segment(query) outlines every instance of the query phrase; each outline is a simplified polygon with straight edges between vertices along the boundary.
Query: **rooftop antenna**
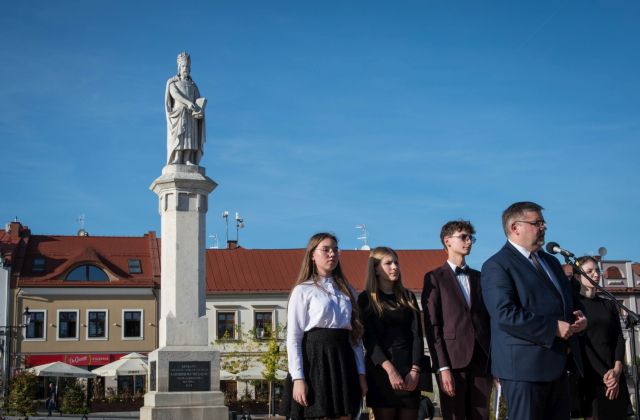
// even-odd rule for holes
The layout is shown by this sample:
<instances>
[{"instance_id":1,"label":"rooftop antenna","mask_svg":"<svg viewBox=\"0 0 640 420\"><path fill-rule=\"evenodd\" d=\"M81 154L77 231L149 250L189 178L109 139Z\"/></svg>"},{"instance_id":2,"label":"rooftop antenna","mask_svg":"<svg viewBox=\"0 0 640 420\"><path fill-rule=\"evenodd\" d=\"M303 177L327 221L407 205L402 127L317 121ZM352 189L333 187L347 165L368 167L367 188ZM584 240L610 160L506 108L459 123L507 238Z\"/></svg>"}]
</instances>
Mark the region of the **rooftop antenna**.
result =
<instances>
[{"instance_id":1,"label":"rooftop antenna","mask_svg":"<svg viewBox=\"0 0 640 420\"><path fill-rule=\"evenodd\" d=\"M236 241L239 246L239 229L241 229L245 227L244 219L242 218L238 212L235 213L236 227Z\"/></svg>"},{"instance_id":2,"label":"rooftop antenna","mask_svg":"<svg viewBox=\"0 0 640 420\"><path fill-rule=\"evenodd\" d=\"M228 232L228 219L229 213L226 209L222 214L223 219L225 219L225 225L226 223L225 232L225 243L229 244L228 243L229 239Z\"/></svg>"},{"instance_id":3,"label":"rooftop antenna","mask_svg":"<svg viewBox=\"0 0 640 420\"><path fill-rule=\"evenodd\" d=\"M86 215L82 214L78 216L76 220L79 224L80 228L77 232L77 236L89 236L89 234L85 229L85 216Z\"/></svg>"},{"instance_id":4,"label":"rooftop antenna","mask_svg":"<svg viewBox=\"0 0 640 420\"><path fill-rule=\"evenodd\" d=\"M359 240L363 240L364 244L358 249L362 250L369 250L371 249L369 245L368 244L368 238L369 236L368 231L365 224L358 224L354 227L361 230L361 234L356 238Z\"/></svg>"},{"instance_id":5,"label":"rooftop antenna","mask_svg":"<svg viewBox=\"0 0 640 420\"><path fill-rule=\"evenodd\" d=\"M219 244L218 235L216 234L212 234L208 237L211 238L213 242L212 247L211 245L210 249L219 249Z\"/></svg>"}]
</instances>

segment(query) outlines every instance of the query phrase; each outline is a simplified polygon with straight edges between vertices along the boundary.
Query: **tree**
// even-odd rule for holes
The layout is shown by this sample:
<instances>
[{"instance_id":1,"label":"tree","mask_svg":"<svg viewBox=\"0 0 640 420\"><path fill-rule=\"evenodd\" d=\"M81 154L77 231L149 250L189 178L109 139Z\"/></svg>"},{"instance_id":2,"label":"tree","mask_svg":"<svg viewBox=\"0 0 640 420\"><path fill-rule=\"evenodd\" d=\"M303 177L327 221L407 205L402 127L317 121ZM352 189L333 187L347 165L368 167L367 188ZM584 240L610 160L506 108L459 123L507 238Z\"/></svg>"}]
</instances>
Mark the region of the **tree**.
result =
<instances>
[{"instance_id":1,"label":"tree","mask_svg":"<svg viewBox=\"0 0 640 420\"><path fill-rule=\"evenodd\" d=\"M263 377L269 382L269 415L275 414L273 405L273 383L276 379L276 371L279 369L285 370L284 364L286 352L281 352L279 343L277 339L278 335L281 333L281 329L278 325L276 328L276 333L271 335L267 342L267 348L260 358L260 359L264 366Z\"/></svg>"},{"instance_id":2,"label":"tree","mask_svg":"<svg viewBox=\"0 0 640 420\"><path fill-rule=\"evenodd\" d=\"M220 357L221 363L221 368L231 373L236 374L242 371L249 369L253 360L260 354L260 341L256 338L254 330L243 330L240 326L236 326L235 338L231 338L227 331L222 339L215 340L212 344L221 351Z\"/></svg>"},{"instance_id":3,"label":"tree","mask_svg":"<svg viewBox=\"0 0 640 420\"><path fill-rule=\"evenodd\" d=\"M65 387L61 408L61 412L72 414L88 414L88 409L85 404L85 390L76 380Z\"/></svg>"},{"instance_id":4,"label":"tree","mask_svg":"<svg viewBox=\"0 0 640 420\"><path fill-rule=\"evenodd\" d=\"M14 376L11 382L11 386L8 401L8 409L23 416L35 414L36 404L35 406L35 401L37 390L37 379L36 375L28 371L23 371Z\"/></svg>"},{"instance_id":5,"label":"tree","mask_svg":"<svg viewBox=\"0 0 640 420\"><path fill-rule=\"evenodd\" d=\"M273 332L264 330L261 335L262 337L266 336L269 338L263 339L257 338L256 329L244 330L240 327L236 327L236 338L232 339L227 333L222 339L217 339L212 343L217 349L221 351L221 368L231 373L236 374L250 368L258 362L262 363L265 369L262 373L263 378L270 383L270 396L272 395L271 390L272 384L275 379L276 370L281 369L285 369L286 351L281 351L280 341L278 337L282 336L283 328L277 324ZM248 390L245 386L245 397L248 397Z\"/></svg>"}]
</instances>

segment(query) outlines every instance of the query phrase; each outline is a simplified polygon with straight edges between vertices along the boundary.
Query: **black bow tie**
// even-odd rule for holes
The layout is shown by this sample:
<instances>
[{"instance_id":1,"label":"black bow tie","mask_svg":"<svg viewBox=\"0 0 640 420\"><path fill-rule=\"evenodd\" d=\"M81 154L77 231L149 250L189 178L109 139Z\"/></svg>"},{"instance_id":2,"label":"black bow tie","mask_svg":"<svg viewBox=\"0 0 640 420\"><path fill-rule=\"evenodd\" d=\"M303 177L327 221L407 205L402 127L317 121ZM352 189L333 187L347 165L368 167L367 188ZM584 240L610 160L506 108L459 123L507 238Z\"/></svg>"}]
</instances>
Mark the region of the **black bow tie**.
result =
<instances>
[{"instance_id":1,"label":"black bow tie","mask_svg":"<svg viewBox=\"0 0 640 420\"><path fill-rule=\"evenodd\" d=\"M455 270L455 274L458 275L462 274L467 275L469 274L468 267L466 266L464 267L456 267Z\"/></svg>"}]
</instances>

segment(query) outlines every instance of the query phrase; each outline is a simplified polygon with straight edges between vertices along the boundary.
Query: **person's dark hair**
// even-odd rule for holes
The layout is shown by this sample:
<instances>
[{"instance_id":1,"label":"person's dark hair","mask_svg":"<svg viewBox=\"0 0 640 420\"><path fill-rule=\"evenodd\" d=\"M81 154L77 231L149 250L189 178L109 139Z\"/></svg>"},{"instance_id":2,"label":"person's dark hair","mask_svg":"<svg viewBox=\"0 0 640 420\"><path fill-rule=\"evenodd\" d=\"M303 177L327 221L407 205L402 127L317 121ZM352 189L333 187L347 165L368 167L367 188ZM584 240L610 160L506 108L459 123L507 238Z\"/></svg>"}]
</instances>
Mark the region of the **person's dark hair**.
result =
<instances>
[{"instance_id":1,"label":"person's dark hair","mask_svg":"<svg viewBox=\"0 0 640 420\"><path fill-rule=\"evenodd\" d=\"M503 211L502 216L502 223L504 232L508 237L509 233L509 227L514 219L518 219L524 216L524 213L529 212L540 212L545 209L536 203L532 202L528 202L518 202L511 204L508 208Z\"/></svg>"},{"instance_id":2,"label":"person's dark hair","mask_svg":"<svg viewBox=\"0 0 640 420\"><path fill-rule=\"evenodd\" d=\"M589 261L593 262L597 267L598 263L597 260L592 256L587 256L583 256L576 259L577 263L581 266Z\"/></svg>"},{"instance_id":3,"label":"person's dark hair","mask_svg":"<svg viewBox=\"0 0 640 420\"><path fill-rule=\"evenodd\" d=\"M594 263L596 267L598 267L598 263L596 259L592 256L586 255L580 257L576 259L576 262L578 266L582 266L588 262L592 262ZM581 274L577 271L575 269L573 270L574 274L574 278L579 281Z\"/></svg>"},{"instance_id":4,"label":"person's dark hair","mask_svg":"<svg viewBox=\"0 0 640 420\"><path fill-rule=\"evenodd\" d=\"M354 292L342 271L340 263L338 258L338 263L332 274L333 279L339 289L350 298L352 308L351 319L351 340L354 345L363 335L364 328L360 320L359 309ZM297 279L294 286L311 279L314 283L318 282L319 278L312 255L316 248L324 239L332 239L337 245L338 241L336 236L330 233L322 232L313 235L308 242Z\"/></svg>"},{"instance_id":5,"label":"person's dark hair","mask_svg":"<svg viewBox=\"0 0 640 420\"><path fill-rule=\"evenodd\" d=\"M475 230L473 226L470 221L460 220L456 220L454 221L450 221L444 224L441 229L440 238L443 245L445 245L444 238L452 235L458 231L466 231L471 235L475 234Z\"/></svg>"}]
</instances>

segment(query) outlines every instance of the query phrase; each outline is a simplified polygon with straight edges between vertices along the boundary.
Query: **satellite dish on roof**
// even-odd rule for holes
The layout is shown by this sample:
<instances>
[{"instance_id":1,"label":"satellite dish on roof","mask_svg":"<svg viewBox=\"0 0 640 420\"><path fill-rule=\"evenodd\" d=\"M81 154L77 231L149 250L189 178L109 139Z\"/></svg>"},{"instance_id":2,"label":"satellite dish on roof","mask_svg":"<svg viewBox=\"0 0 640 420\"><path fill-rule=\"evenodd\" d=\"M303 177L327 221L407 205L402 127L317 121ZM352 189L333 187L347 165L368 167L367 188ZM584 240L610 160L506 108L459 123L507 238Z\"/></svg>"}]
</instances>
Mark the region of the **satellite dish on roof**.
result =
<instances>
[{"instance_id":1,"label":"satellite dish on roof","mask_svg":"<svg viewBox=\"0 0 640 420\"><path fill-rule=\"evenodd\" d=\"M84 237L89 236L89 232L82 228L77 231L77 236L82 236Z\"/></svg>"}]
</instances>

